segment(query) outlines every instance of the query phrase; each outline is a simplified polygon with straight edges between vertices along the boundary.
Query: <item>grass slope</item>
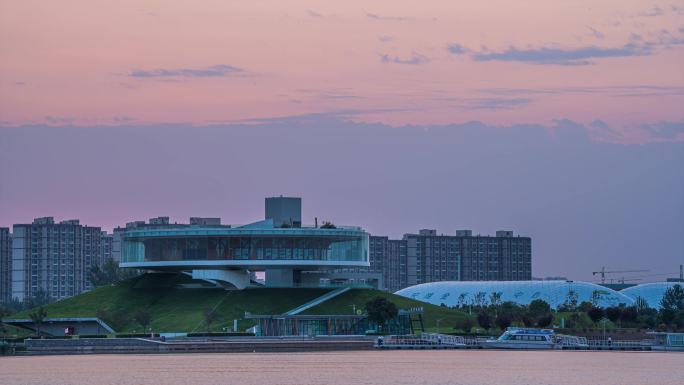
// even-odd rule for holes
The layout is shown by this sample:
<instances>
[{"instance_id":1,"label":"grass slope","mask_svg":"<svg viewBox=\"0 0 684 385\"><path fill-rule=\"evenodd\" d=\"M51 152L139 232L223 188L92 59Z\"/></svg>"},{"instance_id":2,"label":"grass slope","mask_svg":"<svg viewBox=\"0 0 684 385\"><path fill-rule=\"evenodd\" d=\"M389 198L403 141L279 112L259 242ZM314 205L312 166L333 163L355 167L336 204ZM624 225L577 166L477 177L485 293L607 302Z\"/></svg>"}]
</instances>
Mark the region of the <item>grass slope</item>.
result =
<instances>
[{"instance_id":1,"label":"grass slope","mask_svg":"<svg viewBox=\"0 0 684 385\"><path fill-rule=\"evenodd\" d=\"M217 309L216 319L211 325L210 331L221 331L224 326L232 326L234 319L238 319L238 327L243 330L254 325L252 321L244 319L245 310L257 314L280 314L327 293L330 289L273 289L263 288L234 291L212 288L187 289L175 287L181 277L158 277L151 274L116 285L104 287L45 306L48 317L95 317L99 310L112 311L123 310L126 315L126 319L119 328L115 328L117 332L140 332L143 328L133 320L136 313L143 309L151 314L150 326L154 331L169 332L203 332L209 330L204 322L204 314L207 309ZM29 318L30 310L12 315L11 319Z\"/></svg>"},{"instance_id":2,"label":"grass slope","mask_svg":"<svg viewBox=\"0 0 684 385\"><path fill-rule=\"evenodd\" d=\"M438 306L419 301L414 300L393 294L376 290L368 289L352 289L321 304L312 308L306 310L301 314L351 314L353 309L353 304L358 309L363 309L366 303L377 296L384 297L395 304L400 309L408 309L418 307L423 307L424 311L423 318L425 328L429 331L437 331L437 321L439 320L439 330L443 332L448 332L453 331L453 327L463 320L467 315L461 311Z\"/></svg>"},{"instance_id":3,"label":"grass slope","mask_svg":"<svg viewBox=\"0 0 684 385\"><path fill-rule=\"evenodd\" d=\"M133 319L136 313L145 309L151 316L150 328L158 332L190 332L221 331L224 326L233 326L233 320L237 318L239 330L244 330L253 326L253 322L244 318L245 311L255 314L281 314L324 294L331 289L319 288L304 289L260 288L233 291L214 288L178 288L179 283L198 283L182 275L164 274L147 274L116 285L104 287L45 306L49 318L58 317L96 317L99 311L115 312L120 311L124 314L123 321L118 322L105 319L117 332L143 332L142 327ZM449 331L467 315L459 311L432 305L376 290L366 289L354 289L306 311L301 314L352 314L352 304L362 310L366 302L377 296L386 297L401 309L423 306L425 312L423 316L426 329L436 330L437 320L440 320L441 331ZM203 320L207 309L216 309L216 318L209 329ZM12 319L29 318L30 310L12 315Z\"/></svg>"}]
</instances>

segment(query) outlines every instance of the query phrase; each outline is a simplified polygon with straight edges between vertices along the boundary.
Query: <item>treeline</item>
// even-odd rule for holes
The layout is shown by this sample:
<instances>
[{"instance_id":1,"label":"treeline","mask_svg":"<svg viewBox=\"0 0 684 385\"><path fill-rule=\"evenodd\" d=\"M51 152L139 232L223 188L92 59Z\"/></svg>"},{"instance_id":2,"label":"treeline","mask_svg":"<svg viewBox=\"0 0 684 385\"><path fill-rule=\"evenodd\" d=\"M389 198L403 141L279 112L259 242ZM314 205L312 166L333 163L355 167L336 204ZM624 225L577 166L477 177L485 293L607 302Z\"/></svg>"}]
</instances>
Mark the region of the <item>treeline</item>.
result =
<instances>
[{"instance_id":1,"label":"treeline","mask_svg":"<svg viewBox=\"0 0 684 385\"><path fill-rule=\"evenodd\" d=\"M476 325L488 332L495 327L503 330L510 326L535 327L543 328L552 326L573 329L582 329L611 327L684 331L684 290L681 285L674 285L665 292L659 303L660 309L651 308L643 298L638 298L633 306L622 305L603 308L597 305L598 301L577 303L577 294L571 291L565 301L556 309L552 309L548 303L539 299L533 301L528 305L520 305L511 301L501 302L501 293L491 293L488 303L482 293L476 297L481 300L468 304L464 304L454 307L467 312L473 316L465 319L452 327L469 334Z\"/></svg>"}]
</instances>

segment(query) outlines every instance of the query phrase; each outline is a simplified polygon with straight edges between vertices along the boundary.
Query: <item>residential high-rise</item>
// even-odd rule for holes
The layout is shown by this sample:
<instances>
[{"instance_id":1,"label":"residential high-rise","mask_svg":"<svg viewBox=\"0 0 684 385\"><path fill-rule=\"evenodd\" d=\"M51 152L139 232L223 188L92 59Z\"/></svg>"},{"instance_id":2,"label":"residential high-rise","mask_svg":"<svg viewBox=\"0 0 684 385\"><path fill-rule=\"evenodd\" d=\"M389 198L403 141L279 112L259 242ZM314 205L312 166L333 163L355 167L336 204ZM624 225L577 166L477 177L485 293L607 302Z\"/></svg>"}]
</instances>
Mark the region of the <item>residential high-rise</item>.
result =
<instances>
[{"instance_id":1,"label":"residential high-rise","mask_svg":"<svg viewBox=\"0 0 684 385\"><path fill-rule=\"evenodd\" d=\"M531 280L531 238L514 236L512 231L497 231L495 237L475 235L469 230L457 230L455 235L438 235L436 230L424 229L415 234L405 234L402 240L394 240L381 236L371 236L369 246L369 271L382 274L384 285L387 290L393 292L409 286L428 282L447 281Z\"/></svg>"},{"instance_id":2,"label":"residential high-rise","mask_svg":"<svg viewBox=\"0 0 684 385\"><path fill-rule=\"evenodd\" d=\"M55 223L52 217L36 218L31 224L15 224L13 228L12 265L12 296L22 300L33 297L39 289L44 290L48 297L57 300L69 297L90 289L91 286L87 279L87 273L91 266L102 263L102 232L100 228L81 225L78 220L68 220Z\"/></svg>"},{"instance_id":3,"label":"residential high-rise","mask_svg":"<svg viewBox=\"0 0 684 385\"><path fill-rule=\"evenodd\" d=\"M412 285L429 282L442 281L455 281L460 280L461 259L460 258L460 241L458 237L453 236L437 235L436 230L420 230L418 234L405 234L403 239L407 242L407 260L408 268L407 285Z\"/></svg>"},{"instance_id":4,"label":"residential high-rise","mask_svg":"<svg viewBox=\"0 0 684 385\"><path fill-rule=\"evenodd\" d=\"M12 266L11 255L11 235L8 228L0 227L0 302L8 302L11 298L11 270Z\"/></svg>"},{"instance_id":5,"label":"residential high-rise","mask_svg":"<svg viewBox=\"0 0 684 385\"><path fill-rule=\"evenodd\" d=\"M389 291L393 292L408 286L407 261L407 242L404 240L391 240L385 236L370 236L369 243L369 257L370 263L369 272L381 274L384 288Z\"/></svg>"},{"instance_id":6,"label":"residential high-rise","mask_svg":"<svg viewBox=\"0 0 684 385\"><path fill-rule=\"evenodd\" d=\"M109 259L114 259L113 249L113 245L114 237L112 234L107 234L106 230L101 232L100 249L100 257L101 263Z\"/></svg>"},{"instance_id":7,"label":"residential high-rise","mask_svg":"<svg viewBox=\"0 0 684 385\"><path fill-rule=\"evenodd\" d=\"M527 237L514 236L512 231L497 231L495 237L487 236L472 236L471 234L461 237L462 281L484 281L495 280L502 281L531 280L531 238Z\"/></svg>"}]
</instances>

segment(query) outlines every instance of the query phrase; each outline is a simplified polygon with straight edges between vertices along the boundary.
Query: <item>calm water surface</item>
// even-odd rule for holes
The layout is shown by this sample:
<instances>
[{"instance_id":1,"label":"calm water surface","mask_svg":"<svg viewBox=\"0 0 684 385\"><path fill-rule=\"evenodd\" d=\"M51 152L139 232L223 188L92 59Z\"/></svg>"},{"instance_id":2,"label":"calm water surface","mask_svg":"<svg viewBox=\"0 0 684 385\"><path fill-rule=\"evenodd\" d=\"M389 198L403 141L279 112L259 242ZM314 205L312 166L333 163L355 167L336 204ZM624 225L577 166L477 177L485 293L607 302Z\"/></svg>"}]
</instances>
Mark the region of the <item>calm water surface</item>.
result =
<instances>
[{"instance_id":1,"label":"calm water surface","mask_svg":"<svg viewBox=\"0 0 684 385\"><path fill-rule=\"evenodd\" d=\"M431 384L599 384L603 385L656 384L684 384L684 353L628 352L573 352L449 351L365 351L353 352L255 354L103 355L15 357L0 358L0 385L57 384L73 385L90 384L140 385L145 384L179 385L184 384L210 385L215 384L265 385L270 384L307 385L330 384L348 385Z\"/></svg>"}]
</instances>

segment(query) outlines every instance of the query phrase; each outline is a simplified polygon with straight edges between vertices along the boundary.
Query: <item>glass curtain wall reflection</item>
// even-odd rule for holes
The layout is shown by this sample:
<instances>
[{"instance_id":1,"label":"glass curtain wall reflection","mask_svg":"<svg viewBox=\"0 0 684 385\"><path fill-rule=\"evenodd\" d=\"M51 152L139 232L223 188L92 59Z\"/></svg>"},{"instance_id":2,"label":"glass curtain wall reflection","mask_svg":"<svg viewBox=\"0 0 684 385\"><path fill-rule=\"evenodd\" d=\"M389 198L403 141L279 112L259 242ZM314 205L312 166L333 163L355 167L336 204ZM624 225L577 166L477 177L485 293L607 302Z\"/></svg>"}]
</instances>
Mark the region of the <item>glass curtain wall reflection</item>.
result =
<instances>
[{"instance_id":1,"label":"glass curtain wall reflection","mask_svg":"<svg viewBox=\"0 0 684 385\"><path fill-rule=\"evenodd\" d=\"M366 261L368 253L363 241L362 237L334 237L330 236L320 237L311 236L301 237L292 236L286 237L191 237L132 239L124 241L124 262L181 261L188 260L311 260L334 261Z\"/></svg>"}]
</instances>

